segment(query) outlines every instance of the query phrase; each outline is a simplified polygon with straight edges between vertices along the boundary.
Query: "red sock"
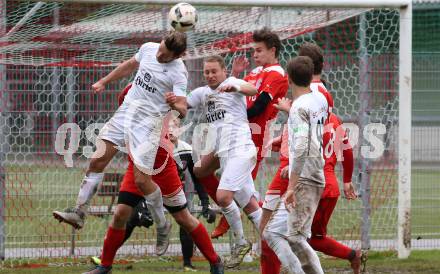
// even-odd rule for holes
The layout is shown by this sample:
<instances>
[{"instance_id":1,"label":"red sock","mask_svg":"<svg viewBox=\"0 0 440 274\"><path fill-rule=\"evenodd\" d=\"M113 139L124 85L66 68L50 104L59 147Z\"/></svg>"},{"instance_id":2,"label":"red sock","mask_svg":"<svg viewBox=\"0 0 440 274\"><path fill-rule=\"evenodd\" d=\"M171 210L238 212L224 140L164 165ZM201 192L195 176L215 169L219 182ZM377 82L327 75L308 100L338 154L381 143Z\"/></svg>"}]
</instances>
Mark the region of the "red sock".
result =
<instances>
[{"instance_id":1,"label":"red sock","mask_svg":"<svg viewBox=\"0 0 440 274\"><path fill-rule=\"evenodd\" d=\"M103 250L101 256L101 264L106 267L108 267L112 265L115 256L117 251L122 244L123 244L125 235L125 229L115 229L109 226L106 236L105 235Z\"/></svg>"},{"instance_id":2,"label":"red sock","mask_svg":"<svg viewBox=\"0 0 440 274\"><path fill-rule=\"evenodd\" d=\"M219 181L217 177L213 174L211 175L203 178L199 178L200 183L203 185L205 190L214 202L218 204L216 194L219 185Z\"/></svg>"},{"instance_id":3,"label":"red sock","mask_svg":"<svg viewBox=\"0 0 440 274\"><path fill-rule=\"evenodd\" d=\"M195 244L207 260L212 264L217 263L218 259L218 255L217 254L214 250L212 242L205 227L204 227L202 223L198 223L200 224L190 233L193 240Z\"/></svg>"},{"instance_id":4,"label":"red sock","mask_svg":"<svg viewBox=\"0 0 440 274\"><path fill-rule=\"evenodd\" d=\"M327 255L343 259L348 259L352 258L353 254L353 250L350 248L344 245L329 237L325 236L321 237L312 237L309 241L309 243L313 249L321 252Z\"/></svg>"},{"instance_id":5,"label":"red sock","mask_svg":"<svg viewBox=\"0 0 440 274\"><path fill-rule=\"evenodd\" d=\"M274 252L268 245L265 241L261 241L261 252L260 263L261 273L264 274L279 274L280 270L281 264L277 256Z\"/></svg>"}]
</instances>

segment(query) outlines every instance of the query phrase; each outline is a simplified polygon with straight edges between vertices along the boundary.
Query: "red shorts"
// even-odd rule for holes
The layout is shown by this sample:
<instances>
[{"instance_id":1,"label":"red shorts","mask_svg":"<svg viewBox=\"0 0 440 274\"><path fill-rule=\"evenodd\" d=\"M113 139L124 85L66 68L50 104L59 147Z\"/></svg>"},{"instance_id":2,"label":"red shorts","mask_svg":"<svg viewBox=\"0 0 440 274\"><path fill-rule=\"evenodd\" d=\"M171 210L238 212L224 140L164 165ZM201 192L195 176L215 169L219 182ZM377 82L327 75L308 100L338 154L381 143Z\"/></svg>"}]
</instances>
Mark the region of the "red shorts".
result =
<instances>
[{"instance_id":1,"label":"red shorts","mask_svg":"<svg viewBox=\"0 0 440 274\"><path fill-rule=\"evenodd\" d=\"M165 162L165 166L161 172L152 176L152 180L157 184L161 191L164 200L164 204L168 206L180 206L183 202L182 197L179 197L183 194L184 199L183 189L183 185L179 177L175 161L167 151L161 147L159 147L155 160L154 167L156 169L160 168ZM135 195L144 197L144 195L138 188L135 183L134 172L134 162L129 158L129 163L120 188L120 191L131 193ZM185 198L184 203L187 203Z\"/></svg>"},{"instance_id":2,"label":"red shorts","mask_svg":"<svg viewBox=\"0 0 440 274\"><path fill-rule=\"evenodd\" d=\"M334 209L337 203L338 197L334 198L321 198L320 200L316 211L314 217L311 230L312 230L312 237L315 236L322 236L322 237L326 236L327 232L327 226Z\"/></svg>"}]
</instances>

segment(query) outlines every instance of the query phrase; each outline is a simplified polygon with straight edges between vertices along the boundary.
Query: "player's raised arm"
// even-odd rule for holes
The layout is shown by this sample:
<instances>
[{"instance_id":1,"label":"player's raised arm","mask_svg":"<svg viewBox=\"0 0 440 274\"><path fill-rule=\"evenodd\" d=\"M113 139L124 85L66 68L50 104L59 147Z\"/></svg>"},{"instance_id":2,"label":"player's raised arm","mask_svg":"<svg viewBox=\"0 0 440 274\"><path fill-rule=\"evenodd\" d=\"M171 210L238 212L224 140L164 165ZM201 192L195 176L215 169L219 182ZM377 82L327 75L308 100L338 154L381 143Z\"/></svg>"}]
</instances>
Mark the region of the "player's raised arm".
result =
<instances>
[{"instance_id":1,"label":"player's raised arm","mask_svg":"<svg viewBox=\"0 0 440 274\"><path fill-rule=\"evenodd\" d=\"M258 90L251 84L243 81L243 83L239 85L240 89L239 92L247 96L252 96L257 94Z\"/></svg>"},{"instance_id":2,"label":"player's raised arm","mask_svg":"<svg viewBox=\"0 0 440 274\"><path fill-rule=\"evenodd\" d=\"M235 83L229 84L230 83L220 86L218 89L219 92L238 92L246 96L252 96L258 93L257 89L253 86L253 85L241 80L237 79L233 82Z\"/></svg>"},{"instance_id":3,"label":"player's raised arm","mask_svg":"<svg viewBox=\"0 0 440 274\"><path fill-rule=\"evenodd\" d=\"M186 116L187 110L187 102L186 97L182 96L177 96L173 93L172 92L169 92L165 93L165 99L167 103L171 108L172 109L178 111L179 113L180 118L184 118Z\"/></svg>"},{"instance_id":4,"label":"player's raised arm","mask_svg":"<svg viewBox=\"0 0 440 274\"><path fill-rule=\"evenodd\" d=\"M234 58L232 66L231 75L235 77L239 77L240 74L248 68L250 64L248 59L244 56L240 56L235 58Z\"/></svg>"},{"instance_id":5,"label":"player's raised arm","mask_svg":"<svg viewBox=\"0 0 440 274\"><path fill-rule=\"evenodd\" d=\"M94 84L93 83L92 88L93 92L99 93L103 91L105 89L105 85L112 82L128 76L134 72L139 66L139 62L134 58L136 57L133 57L129 59L120 64L112 71L106 76L102 78Z\"/></svg>"},{"instance_id":6,"label":"player's raised arm","mask_svg":"<svg viewBox=\"0 0 440 274\"><path fill-rule=\"evenodd\" d=\"M196 88L196 89L190 92L186 98L187 106L187 108L197 108L198 106L202 105L203 101L203 89L201 88Z\"/></svg>"},{"instance_id":7,"label":"player's raised arm","mask_svg":"<svg viewBox=\"0 0 440 274\"><path fill-rule=\"evenodd\" d=\"M173 91L170 95L169 93L165 93L166 100L171 94L172 102L166 101L172 109L178 111L180 115L180 118L185 118L187 111L187 101L186 96L188 81L188 74L185 65L180 61L180 69L176 71L173 77ZM184 52L179 55L183 56Z\"/></svg>"}]
</instances>

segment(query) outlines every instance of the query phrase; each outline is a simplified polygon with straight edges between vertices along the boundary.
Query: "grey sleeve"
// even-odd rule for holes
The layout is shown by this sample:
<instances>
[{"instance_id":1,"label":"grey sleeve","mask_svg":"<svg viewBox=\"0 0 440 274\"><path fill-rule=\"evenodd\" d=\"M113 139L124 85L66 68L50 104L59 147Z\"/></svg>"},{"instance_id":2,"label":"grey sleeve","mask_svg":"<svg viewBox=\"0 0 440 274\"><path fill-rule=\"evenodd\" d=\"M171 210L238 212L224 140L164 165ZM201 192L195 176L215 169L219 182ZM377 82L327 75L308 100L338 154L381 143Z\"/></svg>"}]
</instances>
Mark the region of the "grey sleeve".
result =
<instances>
[{"instance_id":1,"label":"grey sleeve","mask_svg":"<svg viewBox=\"0 0 440 274\"><path fill-rule=\"evenodd\" d=\"M302 108L293 108L290 113L289 122L289 153L293 155L293 159L289 162L290 166L289 170L294 173L299 175L302 173L304 165L306 160L309 155L310 150L311 134L311 127L310 122L309 115L308 111Z\"/></svg>"}]
</instances>

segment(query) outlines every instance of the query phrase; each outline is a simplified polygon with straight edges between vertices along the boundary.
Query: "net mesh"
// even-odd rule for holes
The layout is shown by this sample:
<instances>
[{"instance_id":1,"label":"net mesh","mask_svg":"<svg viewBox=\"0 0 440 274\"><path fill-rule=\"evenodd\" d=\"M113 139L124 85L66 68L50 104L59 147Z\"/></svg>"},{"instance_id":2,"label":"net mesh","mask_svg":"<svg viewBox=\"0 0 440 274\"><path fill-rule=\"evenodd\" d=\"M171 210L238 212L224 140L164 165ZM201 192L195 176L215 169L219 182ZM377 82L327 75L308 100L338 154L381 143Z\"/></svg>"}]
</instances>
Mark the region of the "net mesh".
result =
<instances>
[{"instance_id":1,"label":"net mesh","mask_svg":"<svg viewBox=\"0 0 440 274\"><path fill-rule=\"evenodd\" d=\"M161 37L171 28L167 21L169 7L141 5L113 4L90 5L62 3L39 3L16 1L8 1L7 10L7 24L11 27L1 39L2 45L2 63L33 65L66 65L78 64L94 66L101 65L114 65L134 55L141 44L147 41L160 41ZM225 53L250 47L252 30L269 24L284 40L345 19L363 11L361 10L343 9L330 11L326 10L268 8L206 7L198 7L199 20L196 31L190 34L190 48L185 59L193 59L216 53Z\"/></svg>"},{"instance_id":2,"label":"net mesh","mask_svg":"<svg viewBox=\"0 0 440 274\"><path fill-rule=\"evenodd\" d=\"M93 95L90 91L91 84L108 73L120 62L133 56L142 44L149 41L158 42L169 29L167 15L170 6L126 4L83 4L46 2L6 1L6 12L0 40L0 84L2 88L1 101L0 138L2 166L6 170L4 210L6 258L66 257L71 254L71 245L75 246L75 256L94 255L99 253L109 219L108 209L114 203L112 195L97 195L93 201L94 213L87 220L85 227L74 233L69 226L57 223L51 216L52 211L74 205L84 170L88 162L86 154L94 149L92 140L86 137L86 129L95 133L94 124L107 122L117 106L117 94L129 82L129 78L108 86L104 95ZM360 139L355 147L356 165L353 181L363 197L354 203L340 199L328 229L329 234L353 247L368 246L378 249L395 247L397 213L397 143L399 12L391 9L331 9L248 7L196 6L200 20L195 31L188 33L189 48L185 58L189 74L189 88L203 85L201 69L203 57L216 53L224 55L229 70L233 59L238 55L251 56L252 31L266 25L278 33L282 40L280 59L282 65L295 56L298 48L304 41L314 41L324 49L325 55L324 77L335 100L335 112L345 121L359 125ZM62 156L55 153L54 146L57 130L63 123L76 123L82 132L78 149L73 160L74 168L66 168ZM386 134L376 134L384 144L384 152L378 159L366 160L360 155L361 147L369 144L362 134L368 123L380 123L386 127ZM152 254L155 239L154 230L137 229L119 255ZM277 154L263 161L256 184L262 195L276 170L278 162ZM118 155L106 169L106 173L123 173L126 166L125 155ZM175 224L169 254L180 255L177 224ZM255 243L257 235L245 220L245 233ZM228 251L228 240L225 238L215 243L218 250ZM188 122L197 117L197 110L189 113ZM286 121L281 114L277 122ZM198 204L198 198L194 196L193 204Z\"/></svg>"}]
</instances>

